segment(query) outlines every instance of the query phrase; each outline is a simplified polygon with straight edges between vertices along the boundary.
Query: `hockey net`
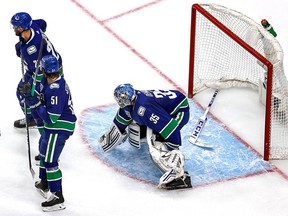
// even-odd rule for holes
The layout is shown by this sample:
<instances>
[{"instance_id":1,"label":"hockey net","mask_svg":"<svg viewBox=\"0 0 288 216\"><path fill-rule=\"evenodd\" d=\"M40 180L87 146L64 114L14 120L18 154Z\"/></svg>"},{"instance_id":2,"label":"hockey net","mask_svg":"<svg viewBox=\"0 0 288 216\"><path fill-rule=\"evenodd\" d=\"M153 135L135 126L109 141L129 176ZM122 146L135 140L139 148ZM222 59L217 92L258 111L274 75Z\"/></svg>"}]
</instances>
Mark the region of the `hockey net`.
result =
<instances>
[{"instance_id":1,"label":"hockey net","mask_svg":"<svg viewBox=\"0 0 288 216\"><path fill-rule=\"evenodd\" d=\"M283 51L278 41L264 28L250 18L241 13L216 4L195 4L192 7L191 24L190 58L188 92L188 97L192 97L203 90L209 88L221 89L222 88L238 87L251 88L259 91L264 88L264 96L265 114L264 149L264 160L279 159L288 159L288 112L287 108L288 102L288 84L287 79L284 73L283 62Z\"/></svg>"}]
</instances>

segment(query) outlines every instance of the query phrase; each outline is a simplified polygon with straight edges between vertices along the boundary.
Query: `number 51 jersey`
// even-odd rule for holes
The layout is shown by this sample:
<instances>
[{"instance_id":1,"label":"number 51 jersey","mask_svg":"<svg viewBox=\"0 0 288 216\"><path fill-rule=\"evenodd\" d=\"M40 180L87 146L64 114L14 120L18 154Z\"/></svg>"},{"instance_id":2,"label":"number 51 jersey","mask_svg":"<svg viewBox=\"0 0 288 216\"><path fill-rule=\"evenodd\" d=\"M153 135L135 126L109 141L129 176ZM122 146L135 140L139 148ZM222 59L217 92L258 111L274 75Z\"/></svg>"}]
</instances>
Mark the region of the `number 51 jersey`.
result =
<instances>
[{"instance_id":1,"label":"number 51 jersey","mask_svg":"<svg viewBox=\"0 0 288 216\"><path fill-rule=\"evenodd\" d=\"M46 79L43 79L40 86L40 94L42 99L42 103L45 108L41 110L39 114L44 121L44 129L48 130L52 133L59 133L63 134L72 135L74 131L77 118L74 112L72 98L70 90L63 76L60 76L54 83L48 84Z\"/></svg>"}]
</instances>

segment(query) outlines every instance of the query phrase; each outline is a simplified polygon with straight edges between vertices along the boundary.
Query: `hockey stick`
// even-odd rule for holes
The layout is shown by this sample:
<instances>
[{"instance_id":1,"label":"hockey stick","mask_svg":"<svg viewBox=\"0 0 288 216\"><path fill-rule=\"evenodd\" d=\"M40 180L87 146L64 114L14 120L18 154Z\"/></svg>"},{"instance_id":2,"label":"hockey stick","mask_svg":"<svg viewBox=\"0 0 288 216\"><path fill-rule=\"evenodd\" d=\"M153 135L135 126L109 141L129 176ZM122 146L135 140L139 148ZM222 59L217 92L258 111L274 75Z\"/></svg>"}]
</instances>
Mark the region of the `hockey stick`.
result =
<instances>
[{"instance_id":1,"label":"hockey stick","mask_svg":"<svg viewBox=\"0 0 288 216\"><path fill-rule=\"evenodd\" d=\"M42 55L43 48L45 41L44 37L43 39L43 35L42 33L42 38L40 46L40 50L39 51L37 60L36 64L36 68L33 80L33 82L31 90L31 96L33 97L35 92L37 77L39 69L39 66Z\"/></svg>"},{"instance_id":2,"label":"hockey stick","mask_svg":"<svg viewBox=\"0 0 288 216\"><path fill-rule=\"evenodd\" d=\"M216 89L204 113L199 119L189 139L189 142L200 147L210 148L214 148L213 147L212 145L205 144L199 141L198 140L198 139L203 128L207 120L207 115L217 95L219 91L220 90Z\"/></svg>"},{"instance_id":3,"label":"hockey stick","mask_svg":"<svg viewBox=\"0 0 288 216\"><path fill-rule=\"evenodd\" d=\"M31 155L30 142L30 138L28 122L27 113L27 107L25 102L25 98L24 101L24 111L26 123L27 140L28 150L29 167L33 180L35 176L35 171L33 169L31 159ZM22 82L25 82L24 75L24 61L22 56L22 52L21 55L21 62L22 78Z\"/></svg>"}]
</instances>

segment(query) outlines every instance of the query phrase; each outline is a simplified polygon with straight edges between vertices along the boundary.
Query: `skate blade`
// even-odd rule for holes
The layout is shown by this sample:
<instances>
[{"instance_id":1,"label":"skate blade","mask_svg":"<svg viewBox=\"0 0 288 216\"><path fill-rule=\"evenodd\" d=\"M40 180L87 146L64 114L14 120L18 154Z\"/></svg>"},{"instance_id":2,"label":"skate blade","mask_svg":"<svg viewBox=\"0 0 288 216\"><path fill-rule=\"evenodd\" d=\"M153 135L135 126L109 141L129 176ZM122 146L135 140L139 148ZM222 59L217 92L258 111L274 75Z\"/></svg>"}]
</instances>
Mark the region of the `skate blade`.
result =
<instances>
[{"instance_id":1,"label":"skate blade","mask_svg":"<svg viewBox=\"0 0 288 216\"><path fill-rule=\"evenodd\" d=\"M191 186L182 186L180 187L171 187L163 188L161 189L170 190L181 190L190 189L193 187Z\"/></svg>"},{"instance_id":2,"label":"skate blade","mask_svg":"<svg viewBox=\"0 0 288 216\"><path fill-rule=\"evenodd\" d=\"M26 129L26 126L22 127L15 127L14 125L14 128L18 130L19 128L19 130ZM28 126L29 129L38 129L38 127L36 126Z\"/></svg>"},{"instance_id":3,"label":"skate blade","mask_svg":"<svg viewBox=\"0 0 288 216\"><path fill-rule=\"evenodd\" d=\"M189 182L184 182L184 184L178 185L174 185L160 184L156 187L159 189L170 190L177 190L188 189L193 188L192 184Z\"/></svg>"},{"instance_id":4,"label":"skate blade","mask_svg":"<svg viewBox=\"0 0 288 216\"><path fill-rule=\"evenodd\" d=\"M46 207L42 207L42 210L45 212L49 212L54 211L63 210L67 207L63 204L65 203L60 203L62 204L53 205L55 206Z\"/></svg>"},{"instance_id":5,"label":"skate blade","mask_svg":"<svg viewBox=\"0 0 288 216\"><path fill-rule=\"evenodd\" d=\"M164 185L159 186L159 184L157 188L167 190L182 190L189 189L193 188L192 185L187 185L172 187L168 187Z\"/></svg>"}]
</instances>

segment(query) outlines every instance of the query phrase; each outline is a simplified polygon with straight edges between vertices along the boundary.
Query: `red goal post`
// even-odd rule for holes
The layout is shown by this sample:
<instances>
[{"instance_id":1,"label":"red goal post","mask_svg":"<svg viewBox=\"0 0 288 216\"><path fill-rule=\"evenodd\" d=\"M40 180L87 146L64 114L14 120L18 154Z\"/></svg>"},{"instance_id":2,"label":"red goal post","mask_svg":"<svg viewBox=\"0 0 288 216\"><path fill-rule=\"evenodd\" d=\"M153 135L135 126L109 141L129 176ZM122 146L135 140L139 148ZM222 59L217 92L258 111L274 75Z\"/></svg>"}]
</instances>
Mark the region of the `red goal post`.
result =
<instances>
[{"instance_id":1,"label":"red goal post","mask_svg":"<svg viewBox=\"0 0 288 216\"><path fill-rule=\"evenodd\" d=\"M278 41L266 30L252 19L241 13L216 4L196 4L192 5L191 22L190 51L188 97L192 97L196 94L208 88L213 88L248 87L263 93L259 95L259 101L254 101L258 103L262 102L265 106L264 156L264 160L279 159L288 159L288 84L287 79L284 73L283 62L283 51Z\"/></svg>"}]
</instances>

